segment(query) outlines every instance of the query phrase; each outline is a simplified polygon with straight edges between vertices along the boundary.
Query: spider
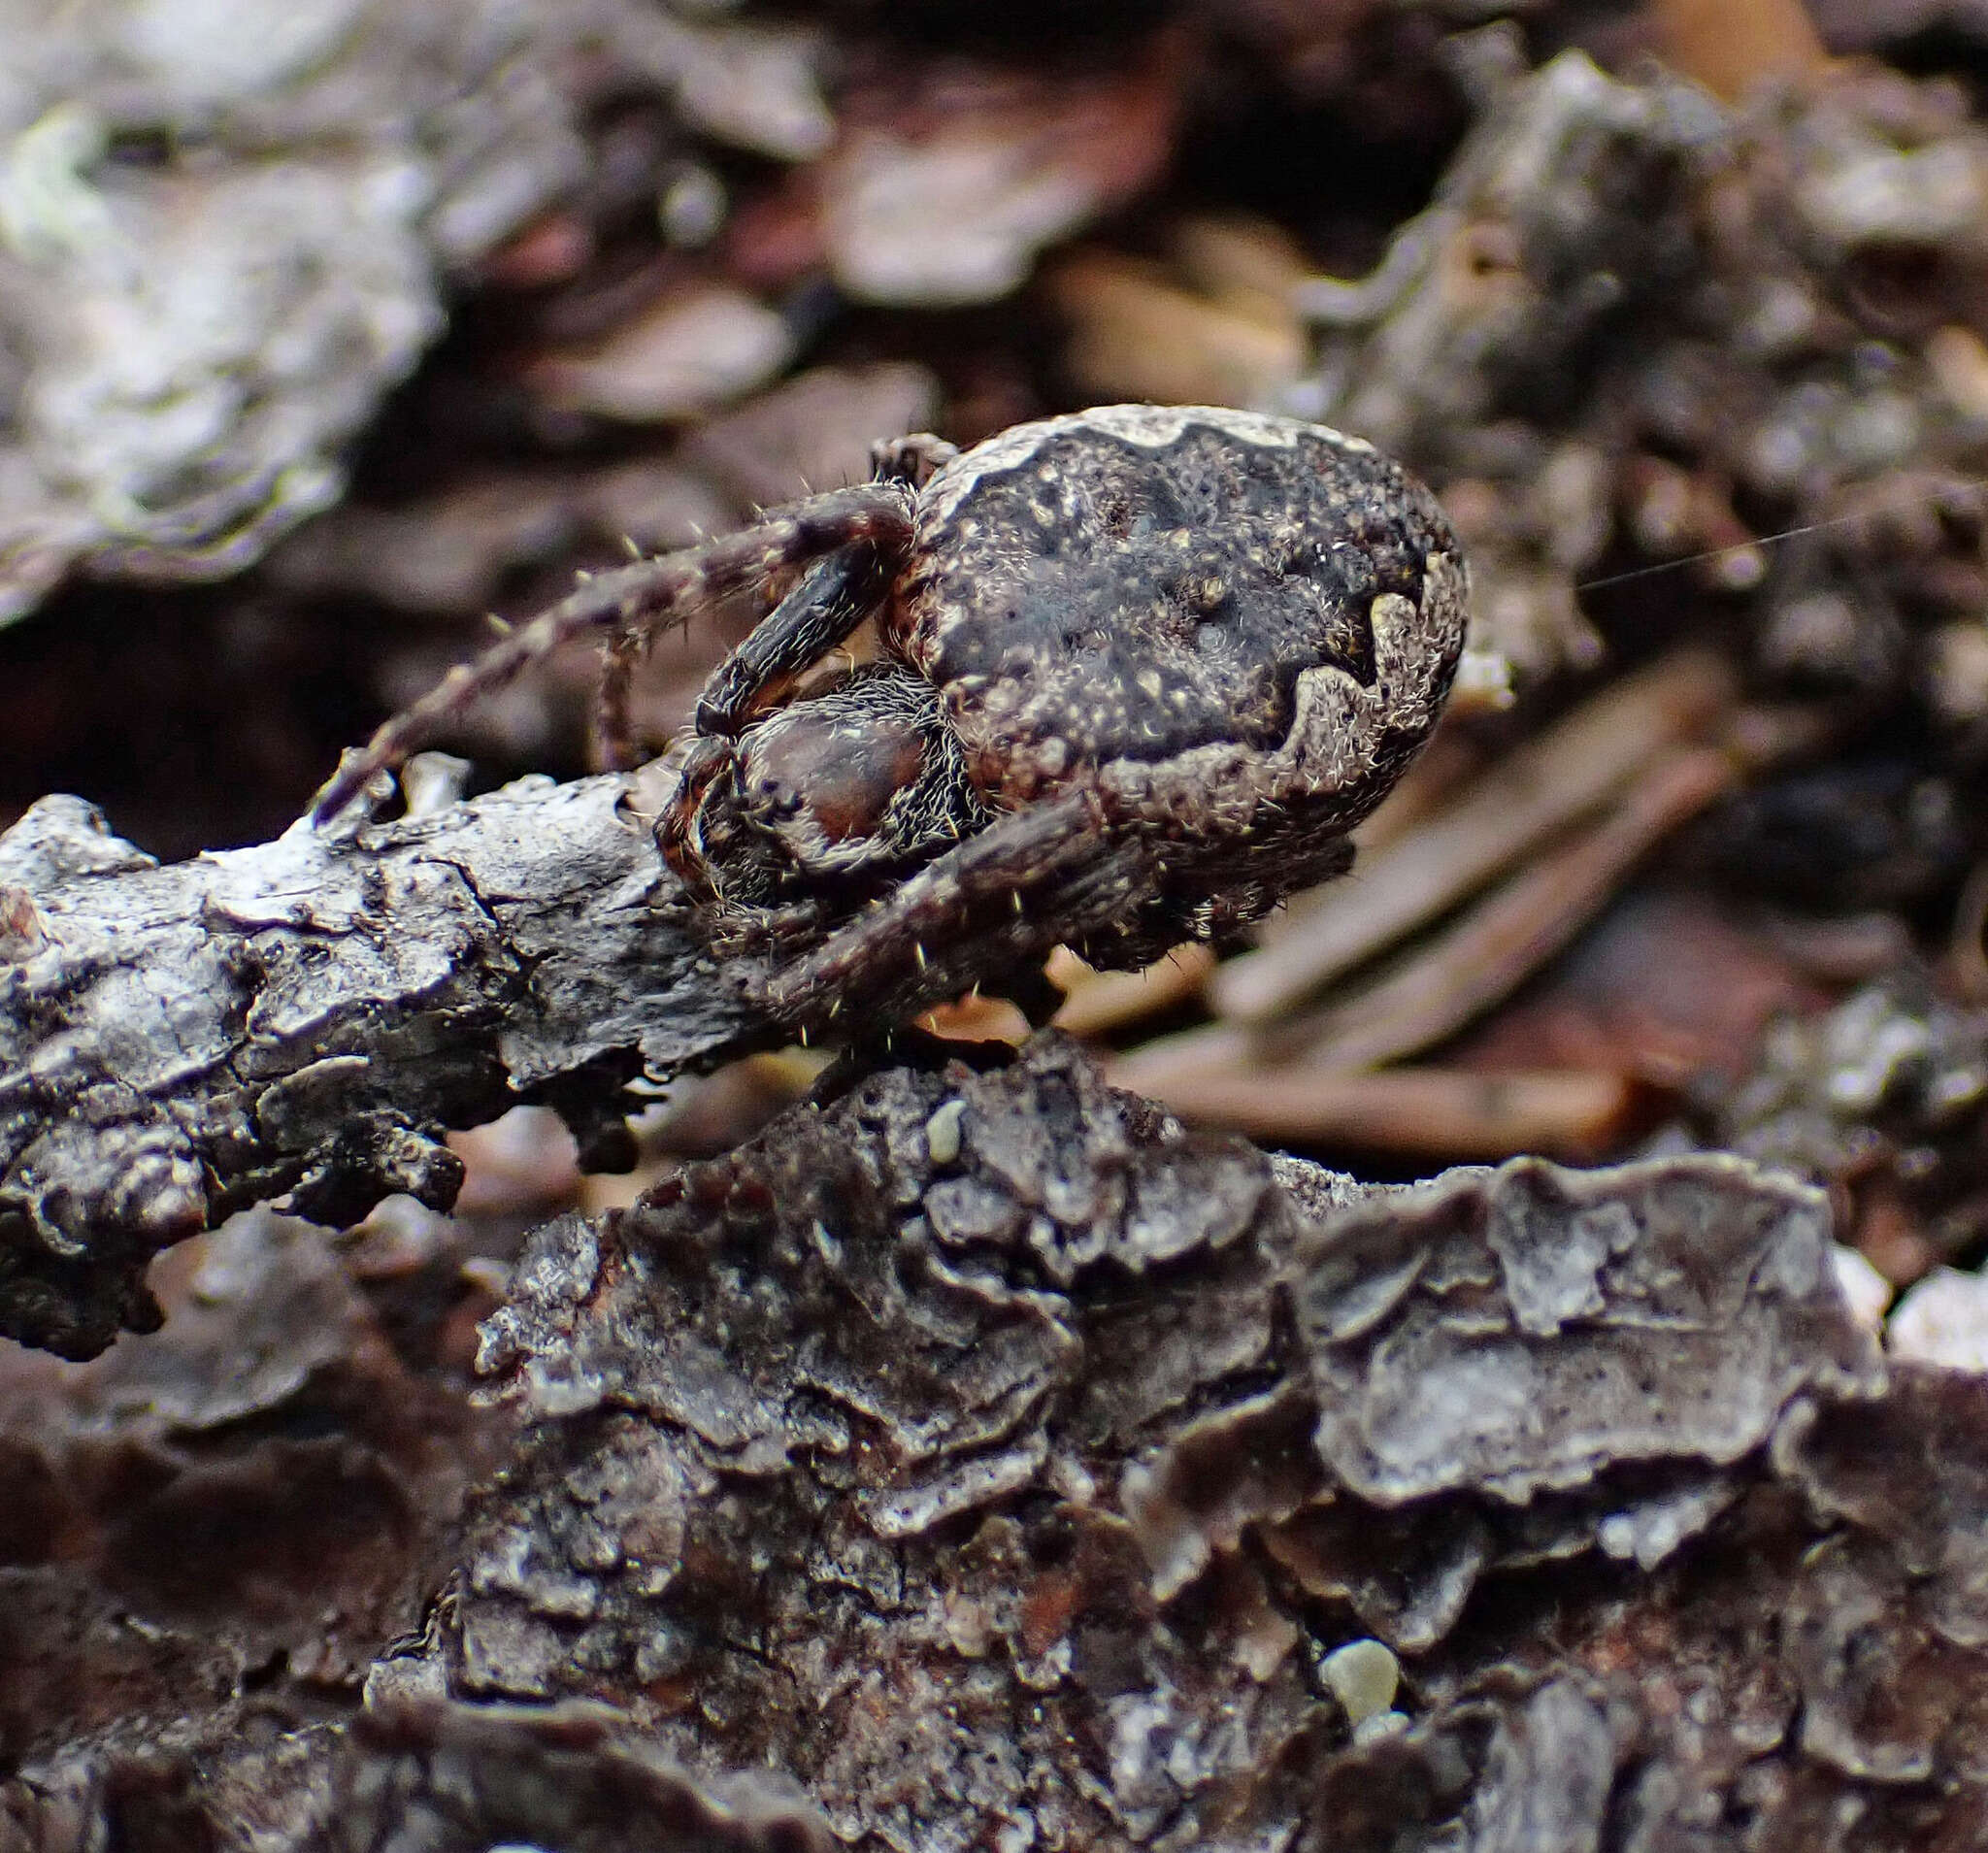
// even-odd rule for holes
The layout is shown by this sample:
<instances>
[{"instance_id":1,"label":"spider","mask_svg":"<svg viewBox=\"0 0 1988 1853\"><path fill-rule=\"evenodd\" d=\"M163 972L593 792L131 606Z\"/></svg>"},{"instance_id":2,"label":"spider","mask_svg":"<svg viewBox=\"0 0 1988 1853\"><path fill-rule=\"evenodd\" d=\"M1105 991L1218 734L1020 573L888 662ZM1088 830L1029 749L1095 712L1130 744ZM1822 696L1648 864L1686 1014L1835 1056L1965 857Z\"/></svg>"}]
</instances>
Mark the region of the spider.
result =
<instances>
[{"instance_id":1,"label":"spider","mask_svg":"<svg viewBox=\"0 0 1988 1853\"><path fill-rule=\"evenodd\" d=\"M1106 407L1015 426L962 453L926 436L879 447L872 482L810 496L736 534L597 577L384 725L322 793L317 819L339 811L379 769L398 764L439 721L582 632L605 632L600 727L612 758L625 763L628 678L653 635L715 597L787 574L792 587L708 682L655 835L706 939L774 1018L806 1029L837 1017L892 1022L985 980L1017 978L1060 942L1101 967L1138 968L1185 939L1220 940L1350 862L1348 833L1386 793L1432 732L1465 639L1466 571L1455 536L1429 491L1363 442L1295 419L1216 408ZM841 645L874 616L878 659L838 665Z\"/></svg>"}]
</instances>

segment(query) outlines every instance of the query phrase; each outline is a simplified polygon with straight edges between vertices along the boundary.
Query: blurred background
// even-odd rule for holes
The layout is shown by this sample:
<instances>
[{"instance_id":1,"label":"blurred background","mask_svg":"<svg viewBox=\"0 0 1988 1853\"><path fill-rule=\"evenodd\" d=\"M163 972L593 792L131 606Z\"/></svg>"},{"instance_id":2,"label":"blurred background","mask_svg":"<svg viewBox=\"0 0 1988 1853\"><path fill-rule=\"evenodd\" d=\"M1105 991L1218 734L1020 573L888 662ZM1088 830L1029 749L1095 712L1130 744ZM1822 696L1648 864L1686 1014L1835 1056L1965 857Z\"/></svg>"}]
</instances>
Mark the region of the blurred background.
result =
<instances>
[{"instance_id":1,"label":"blurred background","mask_svg":"<svg viewBox=\"0 0 1988 1853\"><path fill-rule=\"evenodd\" d=\"M863 476L873 440L927 427L964 444L1042 413L1124 399L1240 404L1327 420L1391 447L1442 493L1475 562L1474 651L1452 721L1364 839L1354 877L1295 905L1227 958L1186 952L1138 979L1059 965L1067 1027L1183 1115L1381 1177L1531 1150L1578 1161L1708 1145L1786 1164L1829 1186L1882 1299L1988 1246L1988 566L1987 4L1965 0L1178 0L1178 4L739 4L706 0L0 0L0 823L47 790L77 791L160 857L265 839L295 818L343 747L583 570L741 522L758 507ZM527 1112L468 1138L470 1237L389 1208L352 1239L364 1272L447 1277L556 1204L625 1199L630 1179L582 1180L550 1115ZM590 658L582 651L469 714L449 741L480 781L585 770ZM735 1143L809 1084L815 1059L788 1053L677 1086L645 1119L646 1170ZM638 714L658 748L752 611L731 610L655 650ZM1019 1017L997 1004L940 1017L959 1035L1018 1036ZM469 1312L452 1297L421 1311L467 1342Z\"/></svg>"}]
</instances>

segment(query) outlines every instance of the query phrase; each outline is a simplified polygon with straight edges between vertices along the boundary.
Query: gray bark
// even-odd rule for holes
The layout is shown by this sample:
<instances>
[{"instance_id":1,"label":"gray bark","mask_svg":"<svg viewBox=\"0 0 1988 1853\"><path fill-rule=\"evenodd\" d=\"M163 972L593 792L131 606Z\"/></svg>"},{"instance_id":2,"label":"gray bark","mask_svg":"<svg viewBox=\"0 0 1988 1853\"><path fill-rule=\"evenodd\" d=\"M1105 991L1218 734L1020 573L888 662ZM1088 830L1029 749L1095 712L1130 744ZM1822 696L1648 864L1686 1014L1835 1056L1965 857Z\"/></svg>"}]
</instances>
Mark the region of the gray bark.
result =
<instances>
[{"instance_id":1,"label":"gray bark","mask_svg":"<svg viewBox=\"0 0 1988 1853\"><path fill-rule=\"evenodd\" d=\"M462 1169L440 1136L534 1100L559 1108L594 1169L613 1167L628 1078L709 1065L769 1034L684 930L679 893L643 822L624 808L627 780L605 777L562 786L538 778L416 820L318 832L298 826L272 843L159 867L77 798L45 798L0 839L0 1333L79 1359L157 1319L143 1274L151 1255L251 1202L285 1197L296 1214L342 1225L396 1191L447 1208Z\"/></svg>"}]
</instances>

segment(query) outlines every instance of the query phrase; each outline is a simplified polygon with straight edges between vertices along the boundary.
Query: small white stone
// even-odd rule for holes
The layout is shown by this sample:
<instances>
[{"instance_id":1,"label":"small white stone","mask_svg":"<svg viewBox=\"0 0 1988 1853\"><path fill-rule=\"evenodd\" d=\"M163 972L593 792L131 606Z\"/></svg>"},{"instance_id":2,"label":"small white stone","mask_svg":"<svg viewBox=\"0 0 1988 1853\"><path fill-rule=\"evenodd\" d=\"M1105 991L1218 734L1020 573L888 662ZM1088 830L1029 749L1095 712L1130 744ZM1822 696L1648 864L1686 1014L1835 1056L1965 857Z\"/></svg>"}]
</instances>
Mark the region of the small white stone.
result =
<instances>
[{"instance_id":1,"label":"small white stone","mask_svg":"<svg viewBox=\"0 0 1988 1853\"><path fill-rule=\"evenodd\" d=\"M1399 1664L1393 1652L1377 1639L1364 1638L1345 1643L1324 1658L1319 1671L1356 1730L1366 1721L1389 1710L1399 1687Z\"/></svg>"},{"instance_id":2,"label":"small white stone","mask_svg":"<svg viewBox=\"0 0 1988 1853\"><path fill-rule=\"evenodd\" d=\"M926 1123L925 1133L929 1158L935 1166L949 1166L958 1160L962 1145L962 1122L966 1105L963 1099L956 1098L946 1102L934 1111Z\"/></svg>"},{"instance_id":3,"label":"small white stone","mask_svg":"<svg viewBox=\"0 0 1988 1853\"><path fill-rule=\"evenodd\" d=\"M1398 1710L1388 1709L1376 1713L1361 1721L1354 1727L1353 1739L1356 1744L1364 1744L1378 1738L1397 1735L1408 1729L1411 1722L1408 1715Z\"/></svg>"},{"instance_id":4,"label":"small white stone","mask_svg":"<svg viewBox=\"0 0 1988 1853\"><path fill-rule=\"evenodd\" d=\"M1859 1325L1875 1334L1883 1329L1885 1310L1892 1297L1893 1286L1861 1252L1844 1244L1833 1244L1832 1263L1838 1286Z\"/></svg>"},{"instance_id":5,"label":"small white stone","mask_svg":"<svg viewBox=\"0 0 1988 1853\"><path fill-rule=\"evenodd\" d=\"M1941 1267L1916 1284L1903 1296L1887 1324L1887 1346L1893 1357L1975 1373L1988 1372L1988 1280L1977 1274Z\"/></svg>"}]
</instances>

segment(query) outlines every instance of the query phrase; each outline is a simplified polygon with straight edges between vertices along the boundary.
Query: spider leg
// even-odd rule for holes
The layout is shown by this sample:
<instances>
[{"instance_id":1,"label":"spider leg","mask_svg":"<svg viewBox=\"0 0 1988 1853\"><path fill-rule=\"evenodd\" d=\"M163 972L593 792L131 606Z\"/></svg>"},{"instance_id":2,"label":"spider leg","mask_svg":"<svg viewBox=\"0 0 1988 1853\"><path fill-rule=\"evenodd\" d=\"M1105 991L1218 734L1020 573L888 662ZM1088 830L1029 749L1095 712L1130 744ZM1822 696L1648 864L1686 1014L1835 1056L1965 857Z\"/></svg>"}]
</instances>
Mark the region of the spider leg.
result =
<instances>
[{"instance_id":1,"label":"spider leg","mask_svg":"<svg viewBox=\"0 0 1988 1853\"><path fill-rule=\"evenodd\" d=\"M880 556L899 557L910 545L913 498L901 483L874 482L813 496L746 529L681 551L597 575L540 616L514 631L474 663L456 666L434 690L380 727L369 744L329 782L313 808L313 821L322 824L348 805L376 772L398 765L440 726L472 701L509 682L572 639L594 631L626 629L642 637L720 596L751 584L770 574L862 541Z\"/></svg>"},{"instance_id":2,"label":"spider leg","mask_svg":"<svg viewBox=\"0 0 1988 1853\"><path fill-rule=\"evenodd\" d=\"M695 724L699 734L736 737L758 710L779 700L786 680L816 663L846 639L884 599L892 568L879 546L866 541L844 546L816 563L712 675L698 700Z\"/></svg>"},{"instance_id":3,"label":"spider leg","mask_svg":"<svg viewBox=\"0 0 1988 1853\"><path fill-rule=\"evenodd\" d=\"M1003 816L920 871L806 954L773 973L754 989L757 1001L781 1020L818 1026L846 1013L898 1019L1031 963L1061 942L1077 941L1135 910L1158 878L1159 846L1134 833L1106 833L1096 793L1081 788Z\"/></svg>"},{"instance_id":4,"label":"spider leg","mask_svg":"<svg viewBox=\"0 0 1988 1853\"><path fill-rule=\"evenodd\" d=\"M930 433L918 433L878 443L872 447L873 480L897 481L918 488L941 469L958 457L958 447Z\"/></svg>"},{"instance_id":5,"label":"spider leg","mask_svg":"<svg viewBox=\"0 0 1988 1853\"><path fill-rule=\"evenodd\" d=\"M621 772L637 764L641 757L632 720L632 690L636 671L648 649L648 633L637 623L618 623L602 647L600 675L595 693L592 729L598 761L605 770Z\"/></svg>"},{"instance_id":6,"label":"spider leg","mask_svg":"<svg viewBox=\"0 0 1988 1853\"><path fill-rule=\"evenodd\" d=\"M717 891L703 852L702 818L704 800L711 787L731 770L732 756L728 743L714 737L697 740L683 765L676 796L663 809L656 822L656 841L665 859L696 901L708 906L717 900Z\"/></svg>"},{"instance_id":7,"label":"spider leg","mask_svg":"<svg viewBox=\"0 0 1988 1853\"><path fill-rule=\"evenodd\" d=\"M697 731L735 737L757 711L779 699L785 679L817 662L851 634L884 600L894 563L876 546L857 544L845 547L814 566L711 677L696 707ZM877 443L872 448L873 482L914 490L959 452L956 447L927 432Z\"/></svg>"}]
</instances>

